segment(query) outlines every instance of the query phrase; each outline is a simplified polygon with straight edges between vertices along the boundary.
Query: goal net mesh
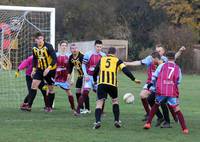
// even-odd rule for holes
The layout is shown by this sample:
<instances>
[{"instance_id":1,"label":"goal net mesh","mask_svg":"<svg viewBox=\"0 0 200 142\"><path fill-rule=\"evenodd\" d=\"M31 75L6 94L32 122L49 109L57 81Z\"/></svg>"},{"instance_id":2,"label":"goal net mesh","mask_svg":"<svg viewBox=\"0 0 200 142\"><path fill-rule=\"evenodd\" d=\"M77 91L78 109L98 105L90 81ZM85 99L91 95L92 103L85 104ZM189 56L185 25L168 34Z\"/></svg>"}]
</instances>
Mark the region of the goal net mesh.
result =
<instances>
[{"instance_id":1,"label":"goal net mesh","mask_svg":"<svg viewBox=\"0 0 200 142\"><path fill-rule=\"evenodd\" d=\"M33 36L35 32L42 31L45 35L45 40L50 43L50 36L51 32L50 28L51 12L39 12L31 11L8 10L0 10L0 107L7 107L15 105L16 108L27 94L28 92L26 86L25 75L25 71L21 71L19 78L15 78L15 72L19 64L25 59L32 54L32 46L34 42Z\"/></svg>"}]
</instances>

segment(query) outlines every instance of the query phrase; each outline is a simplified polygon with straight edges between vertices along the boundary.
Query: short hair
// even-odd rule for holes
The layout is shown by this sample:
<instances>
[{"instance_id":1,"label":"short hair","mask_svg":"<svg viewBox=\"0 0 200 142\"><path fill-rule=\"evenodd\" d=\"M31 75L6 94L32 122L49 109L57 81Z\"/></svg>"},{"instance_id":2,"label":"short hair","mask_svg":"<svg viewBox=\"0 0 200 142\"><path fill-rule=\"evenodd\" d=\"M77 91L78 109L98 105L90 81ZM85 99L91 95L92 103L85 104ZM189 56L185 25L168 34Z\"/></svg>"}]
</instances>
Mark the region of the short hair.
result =
<instances>
[{"instance_id":1,"label":"short hair","mask_svg":"<svg viewBox=\"0 0 200 142\"><path fill-rule=\"evenodd\" d=\"M97 44L103 44L101 40L96 40L95 42L95 46Z\"/></svg>"},{"instance_id":2,"label":"short hair","mask_svg":"<svg viewBox=\"0 0 200 142\"><path fill-rule=\"evenodd\" d=\"M154 51L155 52L151 53L152 58L156 58L161 59L161 57L159 53L160 52Z\"/></svg>"},{"instance_id":3,"label":"short hair","mask_svg":"<svg viewBox=\"0 0 200 142\"><path fill-rule=\"evenodd\" d=\"M157 44L155 48L161 48L165 51L166 51L165 47L161 44Z\"/></svg>"},{"instance_id":4,"label":"short hair","mask_svg":"<svg viewBox=\"0 0 200 142\"><path fill-rule=\"evenodd\" d=\"M175 54L177 54L173 51L169 51L166 53L166 57L169 59L175 59Z\"/></svg>"},{"instance_id":5,"label":"short hair","mask_svg":"<svg viewBox=\"0 0 200 142\"><path fill-rule=\"evenodd\" d=\"M64 43L66 43L68 46L68 41L66 40L61 40L59 43L60 45Z\"/></svg>"},{"instance_id":6,"label":"short hair","mask_svg":"<svg viewBox=\"0 0 200 142\"><path fill-rule=\"evenodd\" d=\"M44 33L40 32L36 32L34 36L36 38L40 37L38 36L43 36L44 38Z\"/></svg>"},{"instance_id":7,"label":"short hair","mask_svg":"<svg viewBox=\"0 0 200 142\"><path fill-rule=\"evenodd\" d=\"M108 50L108 54L115 54L116 52L116 48L112 47L111 46Z\"/></svg>"},{"instance_id":8,"label":"short hair","mask_svg":"<svg viewBox=\"0 0 200 142\"><path fill-rule=\"evenodd\" d=\"M158 47L162 47L164 46L160 43L158 44L156 44L155 47L158 48Z\"/></svg>"},{"instance_id":9,"label":"short hair","mask_svg":"<svg viewBox=\"0 0 200 142\"><path fill-rule=\"evenodd\" d=\"M70 49L72 47L76 47L77 48L76 44L74 43L73 42L70 46Z\"/></svg>"}]
</instances>

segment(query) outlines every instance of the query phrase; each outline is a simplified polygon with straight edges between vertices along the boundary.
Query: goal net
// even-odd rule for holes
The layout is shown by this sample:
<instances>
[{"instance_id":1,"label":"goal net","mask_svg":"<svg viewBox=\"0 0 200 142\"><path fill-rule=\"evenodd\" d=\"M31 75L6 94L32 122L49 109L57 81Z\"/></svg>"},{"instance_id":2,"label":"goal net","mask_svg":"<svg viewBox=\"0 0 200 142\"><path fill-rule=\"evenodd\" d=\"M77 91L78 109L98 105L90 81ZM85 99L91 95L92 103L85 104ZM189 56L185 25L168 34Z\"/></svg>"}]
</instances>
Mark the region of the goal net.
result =
<instances>
[{"instance_id":1,"label":"goal net","mask_svg":"<svg viewBox=\"0 0 200 142\"><path fill-rule=\"evenodd\" d=\"M21 71L19 78L15 78L15 72L17 68L21 61L22 61L32 54L32 50L31 48L34 42L33 34L39 31L43 32L45 35L45 40L55 46L55 9L53 8L26 7L12 6L0 6L0 107L8 107L11 105L19 106L20 103L27 94L27 91L25 77L25 71Z\"/></svg>"}]
</instances>

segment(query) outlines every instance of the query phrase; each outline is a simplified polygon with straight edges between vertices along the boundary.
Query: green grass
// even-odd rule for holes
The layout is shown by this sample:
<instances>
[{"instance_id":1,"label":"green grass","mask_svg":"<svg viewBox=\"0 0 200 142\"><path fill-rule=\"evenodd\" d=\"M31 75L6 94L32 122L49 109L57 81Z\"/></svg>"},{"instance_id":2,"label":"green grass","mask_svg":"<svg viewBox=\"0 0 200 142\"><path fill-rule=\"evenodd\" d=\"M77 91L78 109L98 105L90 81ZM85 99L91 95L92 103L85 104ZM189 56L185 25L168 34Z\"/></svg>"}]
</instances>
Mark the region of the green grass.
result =
<instances>
[{"instance_id":1,"label":"green grass","mask_svg":"<svg viewBox=\"0 0 200 142\"><path fill-rule=\"evenodd\" d=\"M120 129L116 129L113 125L113 117L111 103L110 99L107 100L105 108L106 116L102 118L102 127L98 130L92 130L94 119L94 112L96 95L93 93L90 94L90 99L92 112L91 114L82 116L78 118L74 117L70 111L69 105L65 92L57 88L56 91L56 100L54 113L44 113L42 109L43 105L42 96L39 92L34 104L32 112L23 112L18 109L18 106L26 94L23 79L17 79L12 83L14 90L9 95L2 94L10 89L0 89L0 137L0 142L59 142L63 141L68 142L145 142L195 142L200 140L199 132L200 128L199 93L200 76L194 75L185 75L180 88L181 96L181 108L185 117L188 127L190 130L190 134L185 136L181 132L180 126L172 122L173 129L164 129L152 127L150 130L142 130L144 123L140 120L143 118L144 112L138 95L144 83L146 76L142 73L136 72L136 77L144 81L141 85L137 85L132 82L123 75L119 75L119 92L121 116L123 127ZM123 95L127 92L133 92L136 98L134 105L126 105L122 100ZM1 78L0 82L2 85L4 81ZM153 123L155 125L155 118ZM6 99L7 96L10 99Z\"/></svg>"}]
</instances>

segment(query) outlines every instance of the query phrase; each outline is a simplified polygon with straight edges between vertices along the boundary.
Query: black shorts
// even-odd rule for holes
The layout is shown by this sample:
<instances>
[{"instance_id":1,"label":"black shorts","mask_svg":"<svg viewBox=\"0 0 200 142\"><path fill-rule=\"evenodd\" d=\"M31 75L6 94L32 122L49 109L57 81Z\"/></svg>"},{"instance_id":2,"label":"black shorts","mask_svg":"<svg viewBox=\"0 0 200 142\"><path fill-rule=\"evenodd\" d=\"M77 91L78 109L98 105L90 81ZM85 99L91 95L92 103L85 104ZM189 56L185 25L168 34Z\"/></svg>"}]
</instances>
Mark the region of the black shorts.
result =
<instances>
[{"instance_id":1,"label":"black shorts","mask_svg":"<svg viewBox=\"0 0 200 142\"><path fill-rule=\"evenodd\" d=\"M43 81L44 79L48 85L53 85L54 83L54 79L56 71L57 70L50 70L48 74L44 77L43 74L44 70L36 69L36 73L34 74L33 79L39 80Z\"/></svg>"},{"instance_id":2,"label":"black shorts","mask_svg":"<svg viewBox=\"0 0 200 142\"><path fill-rule=\"evenodd\" d=\"M76 88L82 88L83 82L83 77L78 77L76 83Z\"/></svg>"},{"instance_id":3,"label":"black shorts","mask_svg":"<svg viewBox=\"0 0 200 142\"><path fill-rule=\"evenodd\" d=\"M105 84L99 84L97 88L97 98L98 100L103 99L107 99L107 95L109 94L109 95L112 99L116 99L118 96L118 88L114 86Z\"/></svg>"}]
</instances>

